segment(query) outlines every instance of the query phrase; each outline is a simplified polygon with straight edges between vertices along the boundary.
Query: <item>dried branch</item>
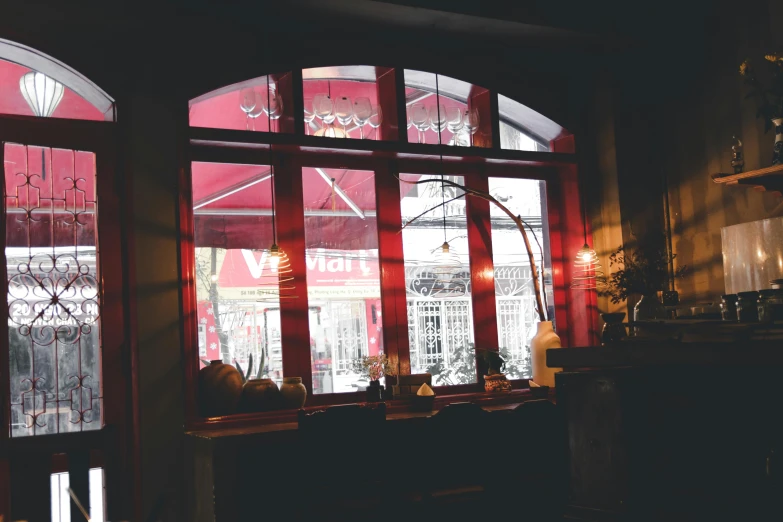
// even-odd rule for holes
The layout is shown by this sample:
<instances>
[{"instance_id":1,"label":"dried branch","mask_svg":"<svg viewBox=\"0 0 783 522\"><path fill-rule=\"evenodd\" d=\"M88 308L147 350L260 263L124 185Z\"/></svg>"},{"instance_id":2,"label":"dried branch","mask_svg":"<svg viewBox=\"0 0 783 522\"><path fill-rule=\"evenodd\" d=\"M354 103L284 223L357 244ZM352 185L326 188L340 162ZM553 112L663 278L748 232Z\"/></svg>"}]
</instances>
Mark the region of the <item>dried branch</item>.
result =
<instances>
[{"instance_id":1,"label":"dried branch","mask_svg":"<svg viewBox=\"0 0 783 522\"><path fill-rule=\"evenodd\" d=\"M536 310L539 316L540 321L547 321L547 311L543 304L541 286L539 281L538 270L530 242L526 230L524 221L519 217L513 214L509 209L488 193L463 186L449 180L441 179L430 179L414 181L409 181L399 178L400 182L416 185L421 185L431 183L438 183L444 186L449 186L463 191L465 195L469 195L486 200L494 204L510 217L514 222L522 235L530 263L536 301ZM407 222L405 226L409 225L422 215Z\"/></svg>"}]
</instances>

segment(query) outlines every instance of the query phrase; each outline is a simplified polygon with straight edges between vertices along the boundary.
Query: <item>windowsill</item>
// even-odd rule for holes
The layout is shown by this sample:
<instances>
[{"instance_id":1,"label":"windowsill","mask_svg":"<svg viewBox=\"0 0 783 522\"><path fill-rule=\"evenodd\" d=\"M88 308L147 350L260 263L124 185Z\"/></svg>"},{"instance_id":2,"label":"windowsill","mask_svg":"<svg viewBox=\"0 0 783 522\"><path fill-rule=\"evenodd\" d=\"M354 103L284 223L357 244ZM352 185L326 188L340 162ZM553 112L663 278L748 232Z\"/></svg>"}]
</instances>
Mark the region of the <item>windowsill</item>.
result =
<instances>
[{"instance_id":1,"label":"windowsill","mask_svg":"<svg viewBox=\"0 0 783 522\"><path fill-rule=\"evenodd\" d=\"M298 410L293 409L260 413L238 414L222 417L216 417L196 420L187 425L186 433L197 437L211 438L291 430L296 430ZM411 411L410 400L396 400L386 401L387 411L386 421L390 421L430 417L449 404L463 402L474 403L489 411L512 409L526 401L535 400L528 387L513 389L509 393L471 392L436 396L433 411L423 412ZM337 404L309 405L304 408L305 411L312 411L342 404L364 403L365 393L339 394L346 399ZM554 390L550 389L548 400L554 400Z\"/></svg>"}]
</instances>

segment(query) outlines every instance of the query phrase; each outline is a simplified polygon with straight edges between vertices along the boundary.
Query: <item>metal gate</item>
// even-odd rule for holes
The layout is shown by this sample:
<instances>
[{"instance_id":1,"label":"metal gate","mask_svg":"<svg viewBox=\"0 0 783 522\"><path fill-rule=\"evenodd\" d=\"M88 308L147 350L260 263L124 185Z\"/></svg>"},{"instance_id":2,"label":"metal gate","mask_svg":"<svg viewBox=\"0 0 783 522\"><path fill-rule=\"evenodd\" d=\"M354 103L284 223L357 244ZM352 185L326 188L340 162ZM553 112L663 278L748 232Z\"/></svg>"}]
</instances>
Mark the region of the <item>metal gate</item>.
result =
<instances>
[{"instance_id":1,"label":"metal gate","mask_svg":"<svg viewBox=\"0 0 783 522\"><path fill-rule=\"evenodd\" d=\"M350 370L354 360L369 354L367 343L366 305L364 301L329 301L328 306L331 323L331 341L334 348L333 357L333 364L336 371Z\"/></svg>"},{"instance_id":2,"label":"metal gate","mask_svg":"<svg viewBox=\"0 0 783 522\"><path fill-rule=\"evenodd\" d=\"M411 363L414 368L424 371L433 364L441 361L446 365L450 365L451 357L455 350L473 342L472 319L472 314L470 297L443 300L420 298L408 299L407 304Z\"/></svg>"}]
</instances>

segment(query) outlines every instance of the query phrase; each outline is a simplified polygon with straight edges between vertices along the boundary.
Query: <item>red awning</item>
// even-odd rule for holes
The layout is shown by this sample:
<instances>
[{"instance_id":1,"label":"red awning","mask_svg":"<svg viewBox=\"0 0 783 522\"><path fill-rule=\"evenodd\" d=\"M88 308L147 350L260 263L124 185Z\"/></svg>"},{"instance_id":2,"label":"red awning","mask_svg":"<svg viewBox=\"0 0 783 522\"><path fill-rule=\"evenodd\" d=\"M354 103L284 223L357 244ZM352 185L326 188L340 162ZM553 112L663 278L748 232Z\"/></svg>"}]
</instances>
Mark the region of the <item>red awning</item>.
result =
<instances>
[{"instance_id":1,"label":"red awning","mask_svg":"<svg viewBox=\"0 0 783 522\"><path fill-rule=\"evenodd\" d=\"M196 246L207 247L257 249L268 248L272 240L270 176L269 166L194 163L192 167ZM319 248L349 250L377 248L377 227L375 215L374 173L367 171L304 168L303 173L303 187L305 214L306 248ZM331 184L331 177L335 180L334 191Z\"/></svg>"}]
</instances>

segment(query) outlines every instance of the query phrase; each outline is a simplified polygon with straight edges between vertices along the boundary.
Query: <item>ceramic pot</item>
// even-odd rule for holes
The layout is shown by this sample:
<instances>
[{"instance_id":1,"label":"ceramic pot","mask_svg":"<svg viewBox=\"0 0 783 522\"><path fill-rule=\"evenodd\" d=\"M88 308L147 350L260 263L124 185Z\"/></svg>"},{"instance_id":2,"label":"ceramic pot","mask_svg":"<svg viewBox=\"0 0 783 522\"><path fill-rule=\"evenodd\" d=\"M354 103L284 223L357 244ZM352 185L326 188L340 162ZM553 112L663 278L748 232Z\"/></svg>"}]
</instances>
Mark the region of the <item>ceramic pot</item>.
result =
<instances>
[{"instance_id":1,"label":"ceramic pot","mask_svg":"<svg viewBox=\"0 0 783 522\"><path fill-rule=\"evenodd\" d=\"M634 321L655 320L661 320L666 319L666 309L658 298L657 294L650 294L648 295L644 295L637 303L634 308Z\"/></svg>"},{"instance_id":2,"label":"ceramic pot","mask_svg":"<svg viewBox=\"0 0 783 522\"><path fill-rule=\"evenodd\" d=\"M243 388L242 399L240 405L240 409L245 412L261 412L273 410L281 408L282 404L282 396L280 390L275 382L271 379L251 379L246 382Z\"/></svg>"},{"instance_id":3,"label":"ceramic pot","mask_svg":"<svg viewBox=\"0 0 783 522\"><path fill-rule=\"evenodd\" d=\"M506 392L511 391L511 384L508 380L504 374L495 374L491 375L484 375L484 381L485 391L490 392Z\"/></svg>"},{"instance_id":4,"label":"ceramic pot","mask_svg":"<svg viewBox=\"0 0 783 522\"><path fill-rule=\"evenodd\" d=\"M283 407L286 409L299 409L303 407L305 403L307 395L307 391L305 387L302 383L301 377L285 377L280 390L283 400Z\"/></svg>"},{"instance_id":5,"label":"ceramic pot","mask_svg":"<svg viewBox=\"0 0 783 522\"><path fill-rule=\"evenodd\" d=\"M555 384L554 374L561 369L558 368L549 368L546 364L546 350L551 349L561 348L561 342L559 336L553 331L553 325L551 321L537 322L537 331L531 342L531 355L533 375L533 381L541 386L548 386L553 387Z\"/></svg>"},{"instance_id":6,"label":"ceramic pot","mask_svg":"<svg viewBox=\"0 0 783 522\"><path fill-rule=\"evenodd\" d=\"M604 322L602 330L601 338L604 345L622 340L627 334L625 326L622 322L626 315L623 311L616 313L602 313L601 316Z\"/></svg>"},{"instance_id":7,"label":"ceramic pot","mask_svg":"<svg viewBox=\"0 0 783 522\"><path fill-rule=\"evenodd\" d=\"M234 366L225 364L220 360L212 360L210 364L199 371L199 403L201 414L205 417L212 417L232 414L237 411L242 395L243 382L242 375Z\"/></svg>"},{"instance_id":8,"label":"ceramic pot","mask_svg":"<svg viewBox=\"0 0 783 522\"><path fill-rule=\"evenodd\" d=\"M773 152L772 165L783 164L783 118L776 118L772 120L775 130L775 139Z\"/></svg>"}]
</instances>

